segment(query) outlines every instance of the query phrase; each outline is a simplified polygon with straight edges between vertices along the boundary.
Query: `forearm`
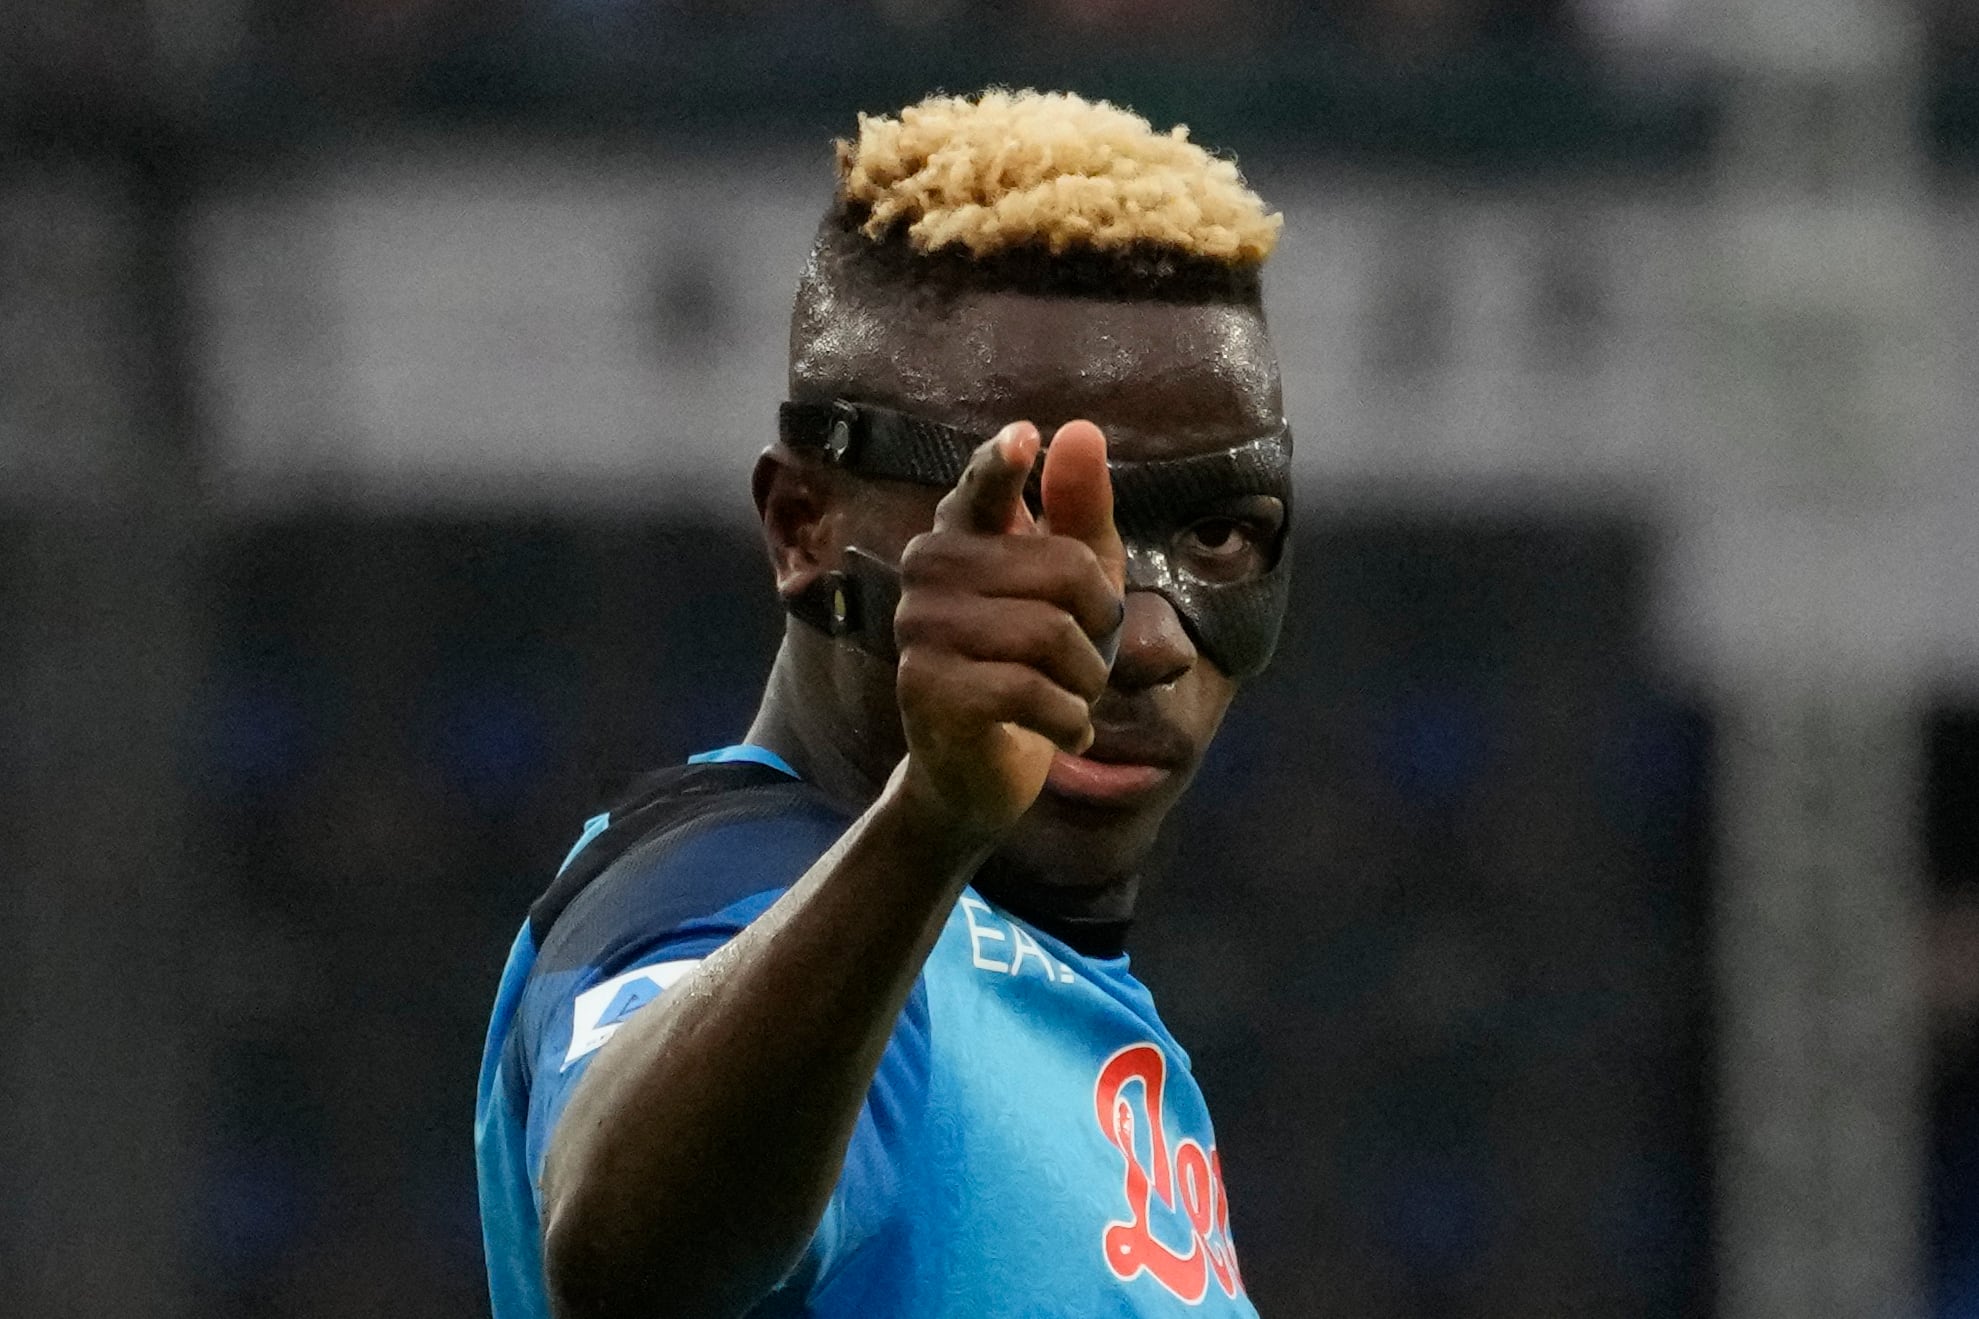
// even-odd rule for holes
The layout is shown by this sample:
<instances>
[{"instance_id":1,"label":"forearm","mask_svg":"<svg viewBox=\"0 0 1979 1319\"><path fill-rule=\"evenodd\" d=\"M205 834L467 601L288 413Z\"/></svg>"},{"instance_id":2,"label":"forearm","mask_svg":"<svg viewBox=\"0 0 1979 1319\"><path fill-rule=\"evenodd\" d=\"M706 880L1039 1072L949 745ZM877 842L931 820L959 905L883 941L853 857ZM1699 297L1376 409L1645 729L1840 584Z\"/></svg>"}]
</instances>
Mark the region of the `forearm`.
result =
<instances>
[{"instance_id":1,"label":"forearm","mask_svg":"<svg viewBox=\"0 0 1979 1319\"><path fill-rule=\"evenodd\" d=\"M774 1284L802 1253L837 1180L851 1133L896 1020L957 896L989 846L942 824L897 774L874 806L772 908L650 1008L632 1018L599 1053L573 1095L548 1152L544 1174L545 1270L559 1313L569 1319L658 1314L736 1314Z\"/></svg>"}]
</instances>

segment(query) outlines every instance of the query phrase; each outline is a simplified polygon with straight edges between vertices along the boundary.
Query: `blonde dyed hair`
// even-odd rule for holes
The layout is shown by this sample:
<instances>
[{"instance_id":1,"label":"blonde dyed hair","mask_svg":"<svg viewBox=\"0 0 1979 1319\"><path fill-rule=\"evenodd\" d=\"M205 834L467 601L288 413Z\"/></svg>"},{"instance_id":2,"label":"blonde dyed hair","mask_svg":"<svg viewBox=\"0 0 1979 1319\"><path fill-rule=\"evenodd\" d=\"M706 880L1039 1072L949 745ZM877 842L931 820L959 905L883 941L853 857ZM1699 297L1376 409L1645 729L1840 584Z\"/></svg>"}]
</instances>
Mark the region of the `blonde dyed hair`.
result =
<instances>
[{"instance_id":1,"label":"blonde dyed hair","mask_svg":"<svg viewBox=\"0 0 1979 1319\"><path fill-rule=\"evenodd\" d=\"M932 96L891 116L860 115L857 141L838 141L839 200L869 239L882 240L900 232L917 253L962 252L975 259L1041 248L1056 257L1081 252L1111 255L1154 249L1224 266L1261 266L1275 246L1284 219L1247 187L1235 164L1192 143L1184 125L1159 134L1143 117L1109 103L1062 92L990 90L971 97Z\"/></svg>"}]
</instances>

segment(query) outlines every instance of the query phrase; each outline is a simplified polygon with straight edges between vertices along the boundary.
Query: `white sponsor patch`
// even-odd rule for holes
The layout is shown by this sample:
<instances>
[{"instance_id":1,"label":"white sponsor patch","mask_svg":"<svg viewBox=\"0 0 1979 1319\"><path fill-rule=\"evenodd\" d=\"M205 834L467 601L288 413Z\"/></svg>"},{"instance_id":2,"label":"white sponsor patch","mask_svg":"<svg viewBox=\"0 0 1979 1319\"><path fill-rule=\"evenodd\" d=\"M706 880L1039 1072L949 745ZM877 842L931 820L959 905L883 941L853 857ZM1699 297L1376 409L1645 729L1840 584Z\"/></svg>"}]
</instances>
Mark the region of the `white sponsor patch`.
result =
<instances>
[{"instance_id":1,"label":"white sponsor patch","mask_svg":"<svg viewBox=\"0 0 1979 1319\"><path fill-rule=\"evenodd\" d=\"M632 1014L649 1003L700 963L699 958L665 962L627 972L581 993L574 1000L572 1040L561 1068L566 1069L577 1060L602 1046Z\"/></svg>"}]
</instances>

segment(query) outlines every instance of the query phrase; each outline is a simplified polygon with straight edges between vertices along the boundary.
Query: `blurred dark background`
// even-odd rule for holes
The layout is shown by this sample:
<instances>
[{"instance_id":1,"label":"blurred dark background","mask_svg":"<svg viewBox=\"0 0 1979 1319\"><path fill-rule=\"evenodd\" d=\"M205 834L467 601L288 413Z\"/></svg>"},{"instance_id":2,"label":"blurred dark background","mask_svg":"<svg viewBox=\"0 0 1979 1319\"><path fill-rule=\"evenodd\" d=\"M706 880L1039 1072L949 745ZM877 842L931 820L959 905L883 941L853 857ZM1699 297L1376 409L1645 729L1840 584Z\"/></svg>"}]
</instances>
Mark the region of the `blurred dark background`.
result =
<instances>
[{"instance_id":1,"label":"blurred dark background","mask_svg":"<svg viewBox=\"0 0 1979 1319\"><path fill-rule=\"evenodd\" d=\"M502 953L582 821L617 777L739 736L781 631L744 485L782 387L782 320L809 228L828 199L828 139L934 89L1037 84L1114 97L1236 153L1289 226L1270 279L1303 498L1294 619L1275 668L1241 701L1165 841L1133 947L1217 1114L1249 1289L1266 1316L1970 1316L1979 1314L1979 471L1970 437L1979 258L1969 172L1979 148L1979 20L1969 5L1671 0L872 0L25 1L0 42L0 789L0 885L10 937L0 981L0 1315L472 1316L486 1311L469 1142L473 1075Z\"/></svg>"}]
</instances>

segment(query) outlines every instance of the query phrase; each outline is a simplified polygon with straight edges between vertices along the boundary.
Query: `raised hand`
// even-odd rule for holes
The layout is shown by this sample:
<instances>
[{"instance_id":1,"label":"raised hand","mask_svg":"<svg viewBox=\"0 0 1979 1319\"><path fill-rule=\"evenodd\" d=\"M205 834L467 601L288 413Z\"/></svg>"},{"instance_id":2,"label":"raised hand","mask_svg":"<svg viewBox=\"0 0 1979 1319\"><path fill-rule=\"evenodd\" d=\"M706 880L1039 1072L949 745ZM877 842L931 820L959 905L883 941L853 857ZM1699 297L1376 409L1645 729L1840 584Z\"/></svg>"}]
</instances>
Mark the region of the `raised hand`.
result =
<instances>
[{"instance_id":1,"label":"raised hand","mask_svg":"<svg viewBox=\"0 0 1979 1319\"><path fill-rule=\"evenodd\" d=\"M1081 751L1092 743L1091 708L1107 685L1108 668L1094 642L1115 630L1123 616L1124 552L1114 524L1104 436L1091 422L1075 421L1060 428L1048 450L1043 471L1043 522L1032 519L1022 495L1041 440L1034 425L1014 422L976 451L964 473L937 508L933 530L910 541L901 562L902 595L893 626L900 655L897 688L908 748L907 785L961 828L990 835L1014 824L1041 791L1055 750Z\"/></svg>"}]
</instances>

